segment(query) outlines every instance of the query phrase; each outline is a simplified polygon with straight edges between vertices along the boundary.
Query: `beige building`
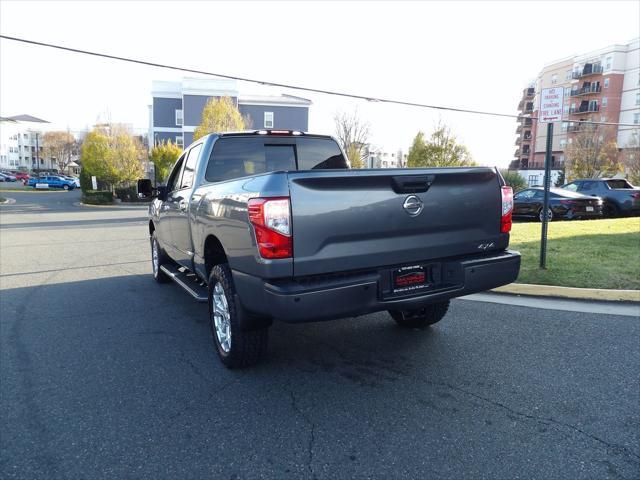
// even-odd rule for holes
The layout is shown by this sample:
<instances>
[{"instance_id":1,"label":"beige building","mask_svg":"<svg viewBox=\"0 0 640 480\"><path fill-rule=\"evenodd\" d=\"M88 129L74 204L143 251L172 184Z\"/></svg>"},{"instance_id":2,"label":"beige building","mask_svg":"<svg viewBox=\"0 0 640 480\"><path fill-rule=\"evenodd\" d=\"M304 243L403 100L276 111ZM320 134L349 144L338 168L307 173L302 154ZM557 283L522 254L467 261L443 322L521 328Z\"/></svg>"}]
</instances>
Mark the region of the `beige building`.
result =
<instances>
[{"instance_id":1,"label":"beige building","mask_svg":"<svg viewBox=\"0 0 640 480\"><path fill-rule=\"evenodd\" d=\"M588 121L624 123L634 124L639 126L617 127L598 126L603 136L610 136L622 148L629 144L634 135L640 134L640 39L635 39L624 45L614 45L583 54L562 59L544 66L533 85L523 91L519 112L524 118L519 119L516 157L510 164L511 169L522 170L521 174L532 184L543 182L546 147L546 124L537 122L541 89L555 87L564 87L564 104L563 121L554 124L552 156L552 169L559 171L564 170L565 150Z\"/></svg>"}]
</instances>

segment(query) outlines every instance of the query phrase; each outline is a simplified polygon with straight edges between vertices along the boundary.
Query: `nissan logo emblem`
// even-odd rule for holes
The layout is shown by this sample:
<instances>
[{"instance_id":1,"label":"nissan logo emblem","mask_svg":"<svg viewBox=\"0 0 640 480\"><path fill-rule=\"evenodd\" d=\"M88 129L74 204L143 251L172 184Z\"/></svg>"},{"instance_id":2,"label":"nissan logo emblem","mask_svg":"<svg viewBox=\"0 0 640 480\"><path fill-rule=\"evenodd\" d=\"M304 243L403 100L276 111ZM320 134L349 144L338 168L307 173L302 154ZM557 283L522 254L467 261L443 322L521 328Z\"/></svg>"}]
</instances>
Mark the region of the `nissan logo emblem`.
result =
<instances>
[{"instance_id":1,"label":"nissan logo emblem","mask_svg":"<svg viewBox=\"0 0 640 480\"><path fill-rule=\"evenodd\" d=\"M420 198L414 195L409 195L405 200L403 204L403 208L410 216L414 217L420 214L423 209L423 203Z\"/></svg>"}]
</instances>

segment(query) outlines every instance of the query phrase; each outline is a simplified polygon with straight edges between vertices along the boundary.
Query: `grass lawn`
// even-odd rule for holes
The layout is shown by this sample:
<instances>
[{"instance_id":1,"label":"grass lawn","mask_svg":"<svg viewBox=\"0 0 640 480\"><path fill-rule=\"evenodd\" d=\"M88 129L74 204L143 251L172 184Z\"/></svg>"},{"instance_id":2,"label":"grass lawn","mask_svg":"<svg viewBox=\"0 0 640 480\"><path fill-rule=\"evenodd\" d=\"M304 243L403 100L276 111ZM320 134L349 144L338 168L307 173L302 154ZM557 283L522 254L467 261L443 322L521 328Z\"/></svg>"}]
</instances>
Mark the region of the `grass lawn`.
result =
<instances>
[{"instance_id":1,"label":"grass lawn","mask_svg":"<svg viewBox=\"0 0 640 480\"><path fill-rule=\"evenodd\" d=\"M510 248L520 251L522 255L522 265L517 282L538 284L593 288L618 289L640 289L640 217L627 218L575 221L558 221L549 223L547 250L547 270L539 270L539 261L541 224L537 222L514 223L511 234Z\"/></svg>"}]
</instances>

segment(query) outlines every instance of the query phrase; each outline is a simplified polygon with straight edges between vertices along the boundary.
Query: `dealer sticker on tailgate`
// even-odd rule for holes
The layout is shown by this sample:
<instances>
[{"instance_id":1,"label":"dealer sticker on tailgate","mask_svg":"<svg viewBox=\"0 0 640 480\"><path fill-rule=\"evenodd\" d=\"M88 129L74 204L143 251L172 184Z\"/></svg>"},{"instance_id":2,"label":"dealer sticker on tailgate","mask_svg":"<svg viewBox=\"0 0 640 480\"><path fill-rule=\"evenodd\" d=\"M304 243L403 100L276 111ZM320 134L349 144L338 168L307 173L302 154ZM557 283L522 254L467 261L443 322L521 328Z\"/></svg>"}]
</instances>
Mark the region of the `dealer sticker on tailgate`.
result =
<instances>
[{"instance_id":1,"label":"dealer sticker on tailgate","mask_svg":"<svg viewBox=\"0 0 640 480\"><path fill-rule=\"evenodd\" d=\"M406 292L427 288L430 286L427 267L420 265L416 265L399 268L393 271L393 293Z\"/></svg>"}]
</instances>

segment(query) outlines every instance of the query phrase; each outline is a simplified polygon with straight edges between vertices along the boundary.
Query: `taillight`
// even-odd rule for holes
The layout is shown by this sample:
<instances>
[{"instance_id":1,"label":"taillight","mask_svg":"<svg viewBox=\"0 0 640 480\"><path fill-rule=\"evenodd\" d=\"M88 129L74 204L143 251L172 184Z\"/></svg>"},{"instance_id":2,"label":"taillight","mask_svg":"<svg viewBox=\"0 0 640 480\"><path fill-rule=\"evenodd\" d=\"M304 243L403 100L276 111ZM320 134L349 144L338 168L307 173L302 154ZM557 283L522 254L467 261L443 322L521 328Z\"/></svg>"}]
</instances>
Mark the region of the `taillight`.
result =
<instances>
[{"instance_id":1,"label":"taillight","mask_svg":"<svg viewBox=\"0 0 640 480\"><path fill-rule=\"evenodd\" d=\"M631 197L635 199L640 199L640 192L636 192L631 194Z\"/></svg>"},{"instance_id":2,"label":"taillight","mask_svg":"<svg viewBox=\"0 0 640 480\"><path fill-rule=\"evenodd\" d=\"M248 213L249 219L254 228L259 252L262 258L270 259L289 258L293 256L293 247L291 233L291 219L289 197L273 197L271 198L253 198L248 201Z\"/></svg>"},{"instance_id":3,"label":"taillight","mask_svg":"<svg viewBox=\"0 0 640 480\"><path fill-rule=\"evenodd\" d=\"M513 199L513 191L511 187L507 186L501 186L501 192L502 204L500 229L501 233L506 233L510 232L512 225Z\"/></svg>"}]
</instances>

